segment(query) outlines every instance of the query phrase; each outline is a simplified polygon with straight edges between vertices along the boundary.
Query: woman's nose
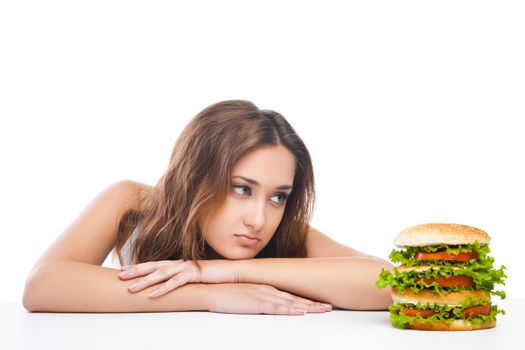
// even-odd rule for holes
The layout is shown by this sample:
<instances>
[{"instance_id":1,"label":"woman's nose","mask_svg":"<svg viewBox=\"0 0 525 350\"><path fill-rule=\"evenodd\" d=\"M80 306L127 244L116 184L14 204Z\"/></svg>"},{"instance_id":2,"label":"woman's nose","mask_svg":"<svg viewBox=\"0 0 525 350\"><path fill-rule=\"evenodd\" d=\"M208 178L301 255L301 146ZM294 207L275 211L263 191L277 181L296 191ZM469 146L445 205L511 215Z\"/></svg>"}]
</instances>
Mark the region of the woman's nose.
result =
<instances>
[{"instance_id":1,"label":"woman's nose","mask_svg":"<svg viewBox=\"0 0 525 350\"><path fill-rule=\"evenodd\" d=\"M259 201L254 201L252 206L248 210L247 214L245 216L245 225L253 227L253 231L260 231L264 227L266 219L265 206L266 203Z\"/></svg>"}]
</instances>

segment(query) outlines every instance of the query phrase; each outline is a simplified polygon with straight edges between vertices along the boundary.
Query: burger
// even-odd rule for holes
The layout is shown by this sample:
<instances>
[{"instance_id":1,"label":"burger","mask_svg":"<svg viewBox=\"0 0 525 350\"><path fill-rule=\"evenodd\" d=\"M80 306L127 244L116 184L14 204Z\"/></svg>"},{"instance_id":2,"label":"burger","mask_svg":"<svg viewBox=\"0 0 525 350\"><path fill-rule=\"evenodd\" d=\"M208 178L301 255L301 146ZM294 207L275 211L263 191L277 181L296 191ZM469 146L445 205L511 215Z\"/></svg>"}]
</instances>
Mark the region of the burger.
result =
<instances>
[{"instance_id":1,"label":"burger","mask_svg":"<svg viewBox=\"0 0 525 350\"><path fill-rule=\"evenodd\" d=\"M505 312L492 303L491 296L505 297L505 291L494 291L496 284L503 284L506 277L504 272L505 266L495 269L493 265L494 259L488 255L490 251L488 245L491 238L486 232L470 226L455 224L424 224L411 227L399 233L394 242L400 250L393 249L389 257L392 262L402 264L389 271L382 269L376 285L379 289L390 286L393 303L389 306L391 323L398 328L407 329L446 331L461 331L491 328L496 327L496 316Z\"/></svg>"}]
</instances>

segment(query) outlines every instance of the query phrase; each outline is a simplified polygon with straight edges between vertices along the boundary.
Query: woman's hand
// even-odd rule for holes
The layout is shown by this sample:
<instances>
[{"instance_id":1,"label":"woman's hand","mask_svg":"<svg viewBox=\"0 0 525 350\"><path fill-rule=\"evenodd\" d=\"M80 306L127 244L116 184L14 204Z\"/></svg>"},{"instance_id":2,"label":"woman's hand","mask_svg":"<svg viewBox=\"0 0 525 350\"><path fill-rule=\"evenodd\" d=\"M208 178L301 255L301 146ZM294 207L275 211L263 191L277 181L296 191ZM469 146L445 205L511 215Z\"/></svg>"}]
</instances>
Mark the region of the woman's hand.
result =
<instances>
[{"instance_id":1,"label":"woman's hand","mask_svg":"<svg viewBox=\"0 0 525 350\"><path fill-rule=\"evenodd\" d=\"M306 312L311 313L322 313L332 310L331 305L313 301L279 290L272 286L267 285L243 283L227 283L223 284L210 285L209 292L207 299L208 311L212 312L229 313L252 314L293 315L304 315Z\"/></svg>"},{"instance_id":2,"label":"woman's hand","mask_svg":"<svg viewBox=\"0 0 525 350\"><path fill-rule=\"evenodd\" d=\"M166 281L163 285L152 292L149 297L159 297L187 283L220 283L237 282L236 270L232 261L217 259L219 260L199 260L195 261L173 260L153 261L125 267L121 268L123 271L118 275L123 281L142 276L146 276L137 281L128 288L132 292L138 292L150 286Z\"/></svg>"}]
</instances>

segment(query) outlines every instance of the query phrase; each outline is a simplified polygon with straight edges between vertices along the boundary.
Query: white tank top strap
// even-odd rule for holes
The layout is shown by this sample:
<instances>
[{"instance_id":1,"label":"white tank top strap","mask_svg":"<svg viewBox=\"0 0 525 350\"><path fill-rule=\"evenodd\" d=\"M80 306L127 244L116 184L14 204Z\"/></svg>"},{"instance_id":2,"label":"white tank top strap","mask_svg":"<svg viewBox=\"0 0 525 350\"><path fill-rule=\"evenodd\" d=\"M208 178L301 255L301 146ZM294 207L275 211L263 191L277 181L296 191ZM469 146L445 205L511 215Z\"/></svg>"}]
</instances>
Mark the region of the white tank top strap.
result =
<instances>
[{"instance_id":1,"label":"white tank top strap","mask_svg":"<svg viewBox=\"0 0 525 350\"><path fill-rule=\"evenodd\" d=\"M123 256L124 265L130 265L131 263L131 246L132 244L136 239L141 229L141 225L139 224L134 230L133 232L124 245L121 250L122 258ZM113 256L113 266L117 268L121 267L117 257L115 253Z\"/></svg>"}]
</instances>

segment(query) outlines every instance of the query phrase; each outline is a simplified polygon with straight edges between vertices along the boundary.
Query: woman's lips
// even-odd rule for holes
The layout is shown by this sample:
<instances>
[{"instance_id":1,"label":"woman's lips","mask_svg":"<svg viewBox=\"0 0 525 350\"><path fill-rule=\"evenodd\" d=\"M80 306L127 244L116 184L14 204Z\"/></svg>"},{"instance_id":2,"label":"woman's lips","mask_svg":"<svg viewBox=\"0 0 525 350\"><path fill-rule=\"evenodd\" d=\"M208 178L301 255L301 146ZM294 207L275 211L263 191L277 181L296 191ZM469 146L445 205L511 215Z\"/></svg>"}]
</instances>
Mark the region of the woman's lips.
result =
<instances>
[{"instance_id":1,"label":"woman's lips","mask_svg":"<svg viewBox=\"0 0 525 350\"><path fill-rule=\"evenodd\" d=\"M255 244L260 241L259 240L256 236L250 235L237 234L233 235L238 238L237 239L244 243L249 244Z\"/></svg>"}]
</instances>

